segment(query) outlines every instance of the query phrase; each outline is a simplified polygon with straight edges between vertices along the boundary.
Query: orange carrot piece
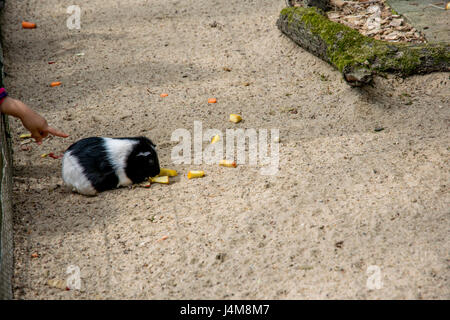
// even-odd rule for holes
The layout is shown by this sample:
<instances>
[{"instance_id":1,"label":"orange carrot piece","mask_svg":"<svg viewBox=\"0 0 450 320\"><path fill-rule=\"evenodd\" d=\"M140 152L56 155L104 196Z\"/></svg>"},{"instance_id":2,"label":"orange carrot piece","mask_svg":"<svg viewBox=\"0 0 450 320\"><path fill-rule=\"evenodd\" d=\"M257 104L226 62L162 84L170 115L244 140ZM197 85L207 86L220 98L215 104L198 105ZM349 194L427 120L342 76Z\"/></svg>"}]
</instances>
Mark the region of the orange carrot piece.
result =
<instances>
[{"instance_id":1,"label":"orange carrot piece","mask_svg":"<svg viewBox=\"0 0 450 320\"><path fill-rule=\"evenodd\" d=\"M49 85L52 87L60 86L62 83L60 82L53 82Z\"/></svg>"},{"instance_id":2,"label":"orange carrot piece","mask_svg":"<svg viewBox=\"0 0 450 320\"><path fill-rule=\"evenodd\" d=\"M168 96L168 94L167 93L163 93L159 96L163 98Z\"/></svg>"},{"instance_id":3,"label":"orange carrot piece","mask_svg":"<svg viewBox=\"0 0 450 320\"><path fill-rule=\"evenodd\" d=\"M25 29L31 29L36 28L36 24L35 23L23 21L22 23L22 27Z\"/></svg>"},{"instance_id":4,"label":"orange carrot piece","mask_svg":"<svg viewBox=\"0 0 450 320\"><path fill-rule=\"evenodd\" d=\"M217 99L215 98L209 98L208 101L208 103L217 103Z\"/></svg>"}]
</instances>

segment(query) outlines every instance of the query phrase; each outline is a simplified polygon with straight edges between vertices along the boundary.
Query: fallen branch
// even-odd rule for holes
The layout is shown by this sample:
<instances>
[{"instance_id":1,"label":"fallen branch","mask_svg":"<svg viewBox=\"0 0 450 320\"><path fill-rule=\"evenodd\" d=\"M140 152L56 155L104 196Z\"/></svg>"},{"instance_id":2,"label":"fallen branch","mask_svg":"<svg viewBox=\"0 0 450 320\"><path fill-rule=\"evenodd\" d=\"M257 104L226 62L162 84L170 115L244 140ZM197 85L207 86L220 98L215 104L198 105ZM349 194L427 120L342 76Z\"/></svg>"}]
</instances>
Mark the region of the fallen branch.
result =
<instances>
[{"instance_id":1,"label":"fallen branch","mask_svg":"<svg viewBox=\"0 0 450 320\"><path fill-rule=\"evenodd\" d=\"M283 9L277 22L278 28L291 39L302 47L336 67L343 75L345 80L352 86L360 86L371 82L374 74L391 72L403 77L415 74L423 74L438 71L450 71L450 45L445 43L435 44L417 44L391 43L370 38L349 27L329 20L321 10L314 8L293 7Z\"/></svg>"}]
</instances>

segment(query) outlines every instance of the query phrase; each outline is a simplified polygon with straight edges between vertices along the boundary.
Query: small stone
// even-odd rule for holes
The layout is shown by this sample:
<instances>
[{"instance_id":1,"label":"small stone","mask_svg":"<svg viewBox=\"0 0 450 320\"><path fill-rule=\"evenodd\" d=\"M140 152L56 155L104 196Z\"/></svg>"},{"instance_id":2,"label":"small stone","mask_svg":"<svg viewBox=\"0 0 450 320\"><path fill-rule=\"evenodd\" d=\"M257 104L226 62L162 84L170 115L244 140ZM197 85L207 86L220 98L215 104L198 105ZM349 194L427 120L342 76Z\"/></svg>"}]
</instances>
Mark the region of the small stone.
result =
<instances>
[{"instance_id":1,"label":"small stone","mask_svg":"<svg viewBox=\"0 0 450 320\"><path fill-rule=\"evenodd\" d=\"M401 34L399 32L395 31L393 32L392 32L385 36L385 39L388 40L396 40L400 38L401 36Z\"/></svg>"},{"instance_id":2,"label":"small stone","mask_svg":"<svg viewBox=\"0 0 450 320\"><path fill-rule=\"evenodd\" d=\"M393 19L390 23L389 25L394 27L398 27L402 25L403 21L403 19Z\"/></svg>"}]
</instances>

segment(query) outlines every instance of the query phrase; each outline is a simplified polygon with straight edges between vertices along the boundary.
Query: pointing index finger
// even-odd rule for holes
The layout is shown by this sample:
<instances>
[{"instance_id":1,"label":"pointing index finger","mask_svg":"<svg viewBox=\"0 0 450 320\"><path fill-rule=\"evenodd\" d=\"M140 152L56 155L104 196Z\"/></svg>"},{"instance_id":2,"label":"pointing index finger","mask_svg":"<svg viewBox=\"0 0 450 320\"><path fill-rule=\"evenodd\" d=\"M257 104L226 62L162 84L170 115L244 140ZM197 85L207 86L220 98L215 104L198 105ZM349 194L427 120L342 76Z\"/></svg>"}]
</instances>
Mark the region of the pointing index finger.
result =
<instances>
[{"instance_id":1,"label":"pointing index finger","mask_svg":"<svg viewBox=\"0 0 450 320\"><path fill-rule=\"evenodd\" d=\"M61 131L58 130L51 127L48 127L47 131L51 134L55 136L66 138L70 135L68 135L66 134Z\"/></svg>"}]
</instances>

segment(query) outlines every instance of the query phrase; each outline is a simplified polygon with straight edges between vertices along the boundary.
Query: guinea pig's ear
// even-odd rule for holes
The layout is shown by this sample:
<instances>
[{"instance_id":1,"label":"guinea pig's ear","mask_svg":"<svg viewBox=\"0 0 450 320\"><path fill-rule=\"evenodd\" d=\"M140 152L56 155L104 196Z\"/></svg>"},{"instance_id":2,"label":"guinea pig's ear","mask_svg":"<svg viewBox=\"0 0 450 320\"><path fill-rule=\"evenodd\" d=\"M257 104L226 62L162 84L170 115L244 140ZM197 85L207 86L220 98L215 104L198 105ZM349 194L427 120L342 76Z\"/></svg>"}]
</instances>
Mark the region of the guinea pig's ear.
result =
<instances>
[{"instance_id":1,"label":"guinea pig's ear","mask_svg":"<svg viewBox=\"0 0 450 320\"><path fill-rule=\"evenodd\" d=\"M136 155L138 157L146 157L150 155L152 153L150 152L141 152Z\"/></svg>"}]
</instances>

